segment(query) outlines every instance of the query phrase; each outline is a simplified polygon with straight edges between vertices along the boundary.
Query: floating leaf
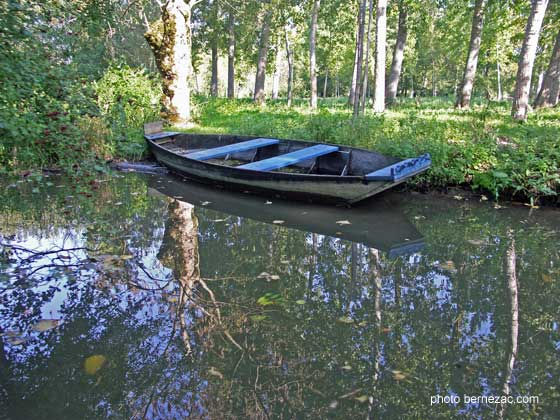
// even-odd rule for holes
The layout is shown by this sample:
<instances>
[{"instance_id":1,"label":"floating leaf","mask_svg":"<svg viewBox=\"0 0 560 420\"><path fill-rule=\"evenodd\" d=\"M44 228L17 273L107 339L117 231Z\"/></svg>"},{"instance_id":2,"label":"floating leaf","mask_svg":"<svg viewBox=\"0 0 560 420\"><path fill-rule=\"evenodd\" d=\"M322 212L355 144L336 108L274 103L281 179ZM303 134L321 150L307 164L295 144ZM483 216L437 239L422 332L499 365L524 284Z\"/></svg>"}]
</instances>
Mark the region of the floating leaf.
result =
<instances>
[{"instance_id":1,"label":"floating leaf","mask_svg":"<svg viewBox=\"0 0 560 420\"><path fill-rule=\"evenodd\" d=\"M547 283L551 283L552 281L552 276L543 273L541 277L543 282Z\"/></svg>"},{"instance_id":2,"label":"floating leaf","mask_svg":"<svg viewBox=\"0 0 560 420\"><path fill-rule=\"evenodd\" d=\"M206 205L210 204L212 203L209 201L203 201L205 202L201 202L202 207L203 206L208 206Z\"/></svg>"},{"instance_id":3,"label":"floating leaf","mask_svg":"<svg viewBox=\"0 0 560 420\"><path fill-rule=\"evenodd\" d=\"M359 401L359 402L363 403L367 401L368 401L369 397L366 395L362 395L360 396L355 398L355 400Z\"/></svg>"},{"instance_id":4,"label":"floating leaf","mask_svg":"<svg viewBox=\"0 0 560 420\"><path fill-rule=\"evenodd\" d=\"M394 370L392 371L393 375L393 379L397 381L403 380L406 379L407 375L401 371L397 370Z\"/></svg>"},{"instance_id":5,"label":"floating leaf","mask_svg":"<svg viewBox=\"0 0 560 420\"><path fill-rule=\"evenodd\" d=\"M257 299L257 303L261 305L261 306L265 306L277 304L281 303L283 299L281 295L278 293L273 292L269 292Z\"/></svg>"},{"instance_id":6,"label":"floating leaf","mask_svg":"<svg viewBox=\"0 0 560 420\"><path fill-rule=\"evenodd\" d=\"M271 201L267 201L266 200L265 205L270 205L273 203Z\"/></svg>"},{"instance_id":7,"label":"floating leaf","mask_svg":"<svg viewBox=\"0 0 560 420\"><path fill-rule=\"evenodd\" d=\"M306 303L305 300L299 299L300 300L296 300L295 303L299 305L304 305Z\"/></svg>"},{"instance_id":8,"label":"floating leaf","mask_svg":"<svg viewBox=\"0 0 560 420\"><path fill-rule=\"evenodd\" d=\"M223 374L215 368L211 366L208 372L210 375L215 376L221 379L223 379Z\"/></svg>"},{"instance_id":9,"label":"floating leaf","mask_svg":"<svg viewBox=\"0 0 560 420\"><path fill-rule=\"evenodd\" d=\"M276 224L283 224L286 222L283 220L275 220L271 223Z\"/></svg>"},{"instance_id":10,"label":"floating leaf","mask_svg":"<svg viewBox=\"0 0 560 420\"><path fill-rule=\"evenodd\" d=\"M340 221L336 221L336 225L337 224L340 226L346 225L350 225L351 223L350 221L346 220L338 220Z\"/></svg>"},{"instance_id":11,"label":"floating leaf","mask_svg":"<svg viewBox=\"0 0 560 420\"><path fill-rule=\"evenodd\" d=\"M43 332L54 328L58 325L59 321L60 320L52 319L44 319L35 324L32 328L36 331L41 332Z\"/></svg>"},{"instance_id":12,"label":"floating leaf","mask_svg":"<svg viewBox=\"0 0 560 420\"><path fill-rule=\"evenodd\" d=\"M349 365L343 365L341 369L348 371L352 370L352 367Z\"/></svg>"},{"instance_id":13,"label":"floating leaf","mask_svg":"<svg viewBox=\"0 0 560 420\"><path fill-rule=\"evenodd\" d=\"M267 319L267 316L265 315L254 315L249 318L253 321L256 322L258 322L263 321Z\"/></svg>"},{"instance_id":14,"label":"floating leaf","mask_svg":"<svg viewBox=\"0 0 560 420\"><path fill-rule=\"evenodd\" d=\"M95 375L105 364L107 360L104 355L92 355L85 359L84 365L84 369L87 375Z\"/></svg>"},{"instance_id":15,"label":"floating leaf","mask_svg":"<svg viewBox=\"0 0 560 420\"><path fill-rule=\"evenodd\" d=\"M455 272L458 270L456 270L454 262L450 260L450 261L443 262L438 264L439 267L444 270L451 272Z\"/></svg>"},{"instance_id":16,"label":"floating leaf","mask_svg":"<svg viewBox=\"0 0 560 420\"><path fill-rule=\"evenodd\" d=\"M337 322L348 324L351 324L355 322L349 317L345 316L337 319Z\"/></svg>"}]
</instances>

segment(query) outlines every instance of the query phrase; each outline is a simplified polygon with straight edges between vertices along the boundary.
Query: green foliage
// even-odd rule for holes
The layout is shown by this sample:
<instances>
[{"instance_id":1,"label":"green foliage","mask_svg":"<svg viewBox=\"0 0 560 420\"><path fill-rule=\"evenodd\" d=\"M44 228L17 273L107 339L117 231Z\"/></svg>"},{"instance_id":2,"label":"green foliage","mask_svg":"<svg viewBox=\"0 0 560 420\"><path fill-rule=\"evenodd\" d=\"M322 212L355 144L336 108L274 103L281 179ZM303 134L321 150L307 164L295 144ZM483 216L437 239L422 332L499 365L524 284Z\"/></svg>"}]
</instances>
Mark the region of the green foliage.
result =
<instances>
[{"instance_id":1,"label":"green foliage","mask_svg":"<svg viewBox=\"0 0 560 420\"><path fill-rule=\"evenodd\" d=\"M98 105L103 117L111 129L114 153L119 156L126 156L139 157L144 152L144 143L142 127L145 122L159 120L160 102L162 93L160 81L142 69L135 69L123 64L116 64L109 67L101 79L94 84Z\"/></svg>"},{"instance_id":2,"label":"green foliage","mask_svg":"<svg viewBox=\"0 0 560 420\"><path fill-rule=\"evenodd\" d=\"M297 103L290 109L281 101L269 101L265 107L257 107L247 100L229 101L218 99L197 98L198 115L197 122L201 125L193 131L215 132L295 138L348 145L371 149L399 157L411 157L426 153L431 153L433 164L430 171L409 181L413 185L440 188L456 185L491 194L495 198L505 197L534 202L543 197L556 198L560 189L559 163L560 159L560 146L557 135L559 127L558 110L543 111L540 115L532 115L524 126L510 121L508 103L493 103L484 106L476 105L471 112L454 110L451 100L432 98L420 101L404 101L381 117L371 114L353 121L350 112L345 105L345 99L340 101L331 100L323 101L318 112L310 113L306 103Z\"/></svg>"}]
</instances>

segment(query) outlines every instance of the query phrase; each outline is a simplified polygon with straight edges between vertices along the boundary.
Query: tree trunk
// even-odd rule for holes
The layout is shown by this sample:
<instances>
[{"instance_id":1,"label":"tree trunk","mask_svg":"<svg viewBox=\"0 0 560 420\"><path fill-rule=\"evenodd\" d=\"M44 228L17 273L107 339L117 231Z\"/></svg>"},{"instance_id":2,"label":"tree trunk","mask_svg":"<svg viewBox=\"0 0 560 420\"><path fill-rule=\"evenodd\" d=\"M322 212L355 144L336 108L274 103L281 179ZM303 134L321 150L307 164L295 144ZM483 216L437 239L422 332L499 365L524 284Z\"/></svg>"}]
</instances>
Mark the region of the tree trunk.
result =
<instances>
[{"instance_id":1,"label":"tree trunk","mask_svg":"<svg viewBox=\"0 0 560 420\"><path fill-rule=\"evenodd\" d=\"M276 49L275 60L275 64L273 76L272 91L272 99L276 100L277 99L278 99L279 94L280 72L280 55L279 53L280 49L278 45Z\"/></svg>"},{"instance_id":2,"label":"tree trunk","mask_svg":"<svg viewBox=\"0 0 560 420\"><path fill-rule=\"evenodd\" d=\"M285 34L285 43L286 51L288 66L288 75L287 98L287 104L289 108L292 104L292 93L294 68L293 57L293 52L291 48L287 29L286 27Z\"/></svg>"},{"instance_id":3,"label":"tree trunk","mask_svg":"<svg viewBox=\"0 0 560 420\"><path fill-rule=\"evenodd\" d=\"M469 49L462 82L457 96L456 107L461 108L469 108L473 88L481 43L484 17L484 11L486 0L476 0L473 15L470 40Z\"/></svg>"},{"instance_id":4,"label":"tree trunk","mask_svg":"<svg viewBox=\"0 0 560 420\"><path fill-rule=\"evenodd\" d=\"M323 87L323 98L326 98L327 93L328 79L328 67L325 72L325 75Z\"/></svg>"},{"instance_id":5,"label":"tree trunk","mask_svg":"<svg viewBox=\"0 0 560 420\"><path fill-rule=\"evenodd\" d=\"M407 21L408 10L406 5L403 0L399 1L399 11L397 36L393 53L390 73L386 88L386 103L390 104L395 101L397 94L399 81L402 69L402 65L404 57L404 51L408 34Z\"/></svg>"},{"instance_id":6,"label":"tree trunk","mask_svg":"<svg viewBox=\"0 0 560 420\"><path fill-rule=\"evenodd\" d=\"M531 12L526 26L524 39L519 60L512 109L512 115L515 120L522 121L526 121L529 103L529 92L531 84L531 79L540 32L545 13L548 5L548 0L532 0Z\"/></svg>"},{"instance_id":7,"label":"tree trunk","mask_svg":"<svg viewBox=\"0 0 560 420\"><path fill-rule=\"evenodd\" d=\"M358 62L359 42L359 29L360 27L361 15L359 11L357 18L356 40L355 47L355 53L352 78L349 95L348 101L349 105L353 107L356 95L357 81ZM358 10L361 11L361 8Z\"/></svg>"},{"instance_id":8,"label":"tree trunk","mask_svg":"<svg viewBox=\"0 0 560 420\"><path fill-rule=\"evenodd\" d=\"M265 101L265 89L266 65L269 46L270 28L272 13L271 11L267 11L263 20L263 26L261 34L260 44L258 56L256 76L255 78L254 101L258 104L263 104Z\"/></svg>"},{"instance_id":9,"label":"tree trunk","mask_svg":"<svg viewBox=\"0 0 560 420\"><path fill-rule=\"evenodd\" d=\"M212 97L218 97L218 56L217 39L212 40L211 53L211 93L210 91Z\"/></svg>"},{"instance_id":10,"label":"tree trunk","mask_svg":"<svg viewBox=\"0 0 560 420\"><path fill-rule=\"evenodd\" d=\"M558 103L560 88L560 31L557 36L549 64L540 90L535 101L535 107L537 108L554 106Z\"/></svg>"},{"instance_id":11,"label":"tree trunk","mask_svg":"<svg viewBox=\"0 0 560 420\"><path fill-rule=\"evenodd\" d=\"M498 44L496 44L496 56L497 64L496 62L497 72L497 85L498 91L497 96L497 100L500 101L503 99L502 89L501 80L501 71L498 54L499 48Z\"/></svg>"},{"instance_id":12,"label":"tree trunk","mask_svg":"<svg viewBox=\"0 0 560 420\"><path fill-rule=\"evenodd\" d=\"M313 110L317 108L317 82L316 59L316 43L317 25L318 13L320 6L320 0L314 0L313 3L310 27L309 49L310 51L310 89L311 93L310 102L310 106Z\"/></svg>"},{"instance_id":13,"label":"tree trunk","mask_svg":"<svg viewBox=\"0 0 560 420\"><path fill-rule=\"evenodd\" d=\"M376 19L376 55L374 104L373 106L374 112L379 113L384 112L385 108L385 72L386 50L386 42L387 0L378 0L377 4Z\"/></svg>"},{"instance_id":14,"label":"tree trunk","mask_svg":"<svg viewBox=\"0 0 560 420\"><path fill-rule=\"evenodd\" d=\"M371 25L373 14L373 8L374 0L369 0L369 6L368 21L366 41L365 61L363 81L362 90L361 102L361 106L362 112L365 110L365 106L368 90L369 65L369 61L371 41Z\"/></svg>"},{"instance_id":15,"label":"tree trunk","mask_svg":"<svg viewBox=\"0 0 560 420\"><path fill-rule=\"evenodd\" d=\"M235 80L235 23L233 11L229 13L228 32L228 80L227 97L231 99L235 96L234 92Z\"/></svg>"},{"instance_id":16,"label":"tree trunk","mask_svg":"<svg viewBox=\"0 0 560 420\"><path fill-rule=\"evenodd\" d=\"M357 42L357 55L356 78L356 84L354 101L353 106L353 116L356 117L360 114L360 97L362 89L362 78L363 56L363 43L365 28L365 18L366 0L362 0L361 3L359 13L358 35Z\"/></svg>"},{"instance_id":17,"label":"tree trunk","mask_svg":"<svg viewBox=\"0 0 560 420\"><path fill-rule=\"evenodd\" d=\"M161 9L161 19L152 24L144 35L154 54L155 61L163 81L163 103L168 120L176 124L184 124L190 120L190 80L193 73L191 56L192 46L191 19L191 11L195 1L174 0L166 2Z\"/></svg>"}]
</instances>

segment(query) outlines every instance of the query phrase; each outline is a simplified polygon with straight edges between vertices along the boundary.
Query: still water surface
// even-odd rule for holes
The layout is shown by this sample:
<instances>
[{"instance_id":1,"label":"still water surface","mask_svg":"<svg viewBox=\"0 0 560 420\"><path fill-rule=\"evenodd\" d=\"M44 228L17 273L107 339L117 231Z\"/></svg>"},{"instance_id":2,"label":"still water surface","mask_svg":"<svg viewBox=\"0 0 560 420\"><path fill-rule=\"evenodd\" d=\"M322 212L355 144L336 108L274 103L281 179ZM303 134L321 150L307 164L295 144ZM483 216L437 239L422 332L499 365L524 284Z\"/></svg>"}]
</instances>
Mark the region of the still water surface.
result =
<instances>
[{"instance_id":1,"label":"still water surface","mask_svg":"<svg viewBox=\"0 0 560 420\"><path fill-rule=\"evenodd\" d=\"M552 210L499 207L466 199L390 193L351 210L290 203L244 194L234 194L183 183L169 176L125 174L94 181L86 188L54 178L39 185L26 182L4 183L0 197L0 419L148 418L152 419L217 418L558 418L560 411L560 254L560 212ZM537 396L538 402L514 404L464 403L464 396ZM458 403L433 403L436 396L460 399Z\"/></svg>"}]
</instances>

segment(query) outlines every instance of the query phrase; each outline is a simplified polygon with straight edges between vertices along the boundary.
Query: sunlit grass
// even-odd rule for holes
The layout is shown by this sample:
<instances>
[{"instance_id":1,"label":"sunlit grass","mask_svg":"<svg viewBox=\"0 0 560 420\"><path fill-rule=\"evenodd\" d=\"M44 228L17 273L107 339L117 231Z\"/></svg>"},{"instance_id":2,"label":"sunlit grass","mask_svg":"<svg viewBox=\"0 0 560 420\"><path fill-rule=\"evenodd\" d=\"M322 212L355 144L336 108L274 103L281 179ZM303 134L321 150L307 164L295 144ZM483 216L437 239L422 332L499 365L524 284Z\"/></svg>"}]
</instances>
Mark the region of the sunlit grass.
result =
<instances>
[{"instance_id":1,"label":"sunlit grass","mask_svg":"<svg viewBox=\"0 0 560 420\"><path fill-rule=\"evenodd\" d=\"M195 99L194 125L185 132L266 136L342 144L365 148L404 158L430 152L433 164L429 172L414 179L414 183L434 188L461 185L499 197L507 196L512 198L533 201L543 197L556 197L559 190L560 134L560 111L556 109L532 113L526 123L520 124L511 120L508 102L488 102L476 101L471 110L456 110L452 98L419 98L401 100L382 115L376 114L368 107L364 116L354 119L345 98L330 98L319 102L319 109L311 110L306 99L295 100L292 107L287 106L285 100L268 101L265 105L258 106L248 99L230 100L199 97Z\"/></svg>"}]
</instances>

